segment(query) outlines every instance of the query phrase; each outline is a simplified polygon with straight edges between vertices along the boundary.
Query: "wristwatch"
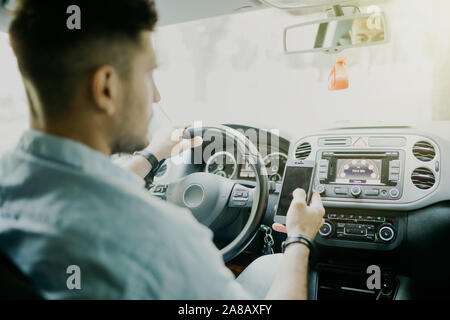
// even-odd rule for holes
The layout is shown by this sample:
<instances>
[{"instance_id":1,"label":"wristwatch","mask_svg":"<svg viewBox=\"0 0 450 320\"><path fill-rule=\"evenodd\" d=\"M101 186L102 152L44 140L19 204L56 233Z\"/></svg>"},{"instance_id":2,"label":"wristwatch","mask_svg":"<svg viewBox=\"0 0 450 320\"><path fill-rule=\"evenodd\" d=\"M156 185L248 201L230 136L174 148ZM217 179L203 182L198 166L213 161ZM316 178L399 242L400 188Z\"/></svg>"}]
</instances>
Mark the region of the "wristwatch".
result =
<instances>
[{"instance_id":1,"label":"wristwatch","mask_svg":"<svg viewBox=\"0 0 450 320\"><path fill-rule=\"evenodd\" d=\"M281 247L283 254L287 246L293 243L300 243L308 247L311 253L313 251L314 247L314 245L311 239L308 237L301 235L298 235L294 236L288 236L285 241L282 242L282 243Z\"/></svg>"},{"instance_id":2,"label":"wristwatch","mask_svg":"<svg viewBox=\"0 0 450 320\"><path fill-rule=\"evenodd\" d=\"M151 166L151 170L147 175L145 178L153 178L160 167L161 162L156 158L154 154L147 150L141 150L143 151L138 151L133 154L133 156L138 155L142 156L143 157L149 162Z\"/></svg>"}]
</instances>

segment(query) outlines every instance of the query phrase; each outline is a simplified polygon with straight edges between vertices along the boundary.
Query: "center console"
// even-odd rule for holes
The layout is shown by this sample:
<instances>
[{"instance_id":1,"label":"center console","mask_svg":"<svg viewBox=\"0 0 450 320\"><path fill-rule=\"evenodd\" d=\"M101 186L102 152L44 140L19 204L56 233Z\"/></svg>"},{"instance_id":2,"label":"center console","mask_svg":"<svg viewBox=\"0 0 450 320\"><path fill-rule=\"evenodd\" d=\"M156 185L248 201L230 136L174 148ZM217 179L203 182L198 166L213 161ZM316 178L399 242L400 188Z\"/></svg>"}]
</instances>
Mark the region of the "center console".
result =
<instances>
[{"instance_id":1,"label":"center console","mask_svg":"<svg viewBox=\"0 0 450 320\"><path fill-rule=\"evenodd\" d=\"M413 130L393 129L376 129L347 128L326 131L302 138L293 145L290 153L292 158L316 161L317 165L313 188L320 193L326 211L324 223L315 239L317 245L315 271L317 280L315 284L318 299L337 299L341 297L369 299L385 299L401 298L409 275L408 244L415 235L410 234L410 214L438 203L442 199L448 199L443 194L446 183L442 181L443 167L440 147L444 146L443 141ZM381 290L368 289L366 282L368 277L367 268L374 265L379 266L383 278Z\"/></svg>"}]
</instances>

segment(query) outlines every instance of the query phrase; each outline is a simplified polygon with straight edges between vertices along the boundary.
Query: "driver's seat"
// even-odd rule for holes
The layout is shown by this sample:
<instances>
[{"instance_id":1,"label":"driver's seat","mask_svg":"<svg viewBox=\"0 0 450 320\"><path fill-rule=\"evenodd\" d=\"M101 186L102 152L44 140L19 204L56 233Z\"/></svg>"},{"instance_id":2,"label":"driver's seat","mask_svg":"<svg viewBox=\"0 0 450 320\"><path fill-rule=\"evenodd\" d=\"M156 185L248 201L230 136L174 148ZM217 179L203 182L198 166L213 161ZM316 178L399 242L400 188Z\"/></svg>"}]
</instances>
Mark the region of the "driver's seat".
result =
<instances>
[{"instance_id":1,"label":"driver's seat","mask_svg":"<svg viewBox=\"0 0 450 320\"><path fill-rule=\"evenodd\" d=\"M6 255L0 252L0 300L39 300L43 299L36 289L31 280L22 273L12 262Z\"/></svg>"}]
</instances>

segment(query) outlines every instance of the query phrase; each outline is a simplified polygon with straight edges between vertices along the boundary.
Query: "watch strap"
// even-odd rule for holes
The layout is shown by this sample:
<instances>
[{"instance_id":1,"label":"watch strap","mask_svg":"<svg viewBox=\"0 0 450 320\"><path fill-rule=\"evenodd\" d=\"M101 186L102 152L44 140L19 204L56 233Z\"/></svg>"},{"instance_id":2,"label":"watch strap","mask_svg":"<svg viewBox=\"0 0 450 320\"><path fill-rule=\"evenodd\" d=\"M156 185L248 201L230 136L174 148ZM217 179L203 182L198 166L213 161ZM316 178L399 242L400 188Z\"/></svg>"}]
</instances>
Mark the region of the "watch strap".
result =
<instances>
[{"instance_id":1,"label":"watch strap","mask_svg":"<svg viewBox=\"0 0 450 320\"><path fill-rule=\"evenodd\" d=\"M159 168L160 167L160 163L153 153L147 150L141 150L143 151L138 151L133 154L134 155L139 155L143 157L149 162L151 166L151 170L147 176L148 177L149 176L154 177L154 176Z\"/></svg>"},{"instance_id":2,"label":"watch strap","mask_svg":"<svg viewBox=\"0 0 450 320\"><path fill-rule=\"evenodd\" d=\"M314 248L314 246L313 242L310 238L303 235L296 235L294 236L288 236L285 241L282 242L282 252L284 253L285 250L287 246L293 243L299 243L303 244L309 248L310 252L312 252Z\"/></svg>"}]
</instances>

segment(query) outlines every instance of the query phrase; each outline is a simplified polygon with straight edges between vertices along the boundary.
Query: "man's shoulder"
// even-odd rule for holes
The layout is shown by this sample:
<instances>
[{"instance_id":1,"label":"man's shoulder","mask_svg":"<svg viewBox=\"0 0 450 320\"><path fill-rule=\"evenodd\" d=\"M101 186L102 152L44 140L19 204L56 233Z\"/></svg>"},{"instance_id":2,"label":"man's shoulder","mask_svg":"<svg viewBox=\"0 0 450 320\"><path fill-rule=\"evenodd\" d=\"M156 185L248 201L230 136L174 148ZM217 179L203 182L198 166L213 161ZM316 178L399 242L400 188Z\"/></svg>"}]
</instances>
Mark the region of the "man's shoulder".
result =
<instances>
[{"instance_id":1,"label":"man's shoulder","mask_svg":"<svg viewBox=\"0 0 450 320\"><path fill-rule=\"evenodd\" d=\"M88 174L78 169L55 163L33 159L26 153L8 152L1 157L0 162L1 172L0 190L10 202L15 202L9 208L17 208L22 214L39 209L40 220L52 221L60 227L65 228L72 228L78 226L82 228L109 228L114 232L119 233L131 231L135 234L141 231L151 230L155 233L162 233L184 226L186 230L195 230L199 227L189 210L172 204L152 196L141 186L128 180L123 180L121 176L110 175L102 173L94 174Z\"/></svg>"}]
</instances>

